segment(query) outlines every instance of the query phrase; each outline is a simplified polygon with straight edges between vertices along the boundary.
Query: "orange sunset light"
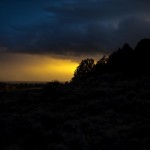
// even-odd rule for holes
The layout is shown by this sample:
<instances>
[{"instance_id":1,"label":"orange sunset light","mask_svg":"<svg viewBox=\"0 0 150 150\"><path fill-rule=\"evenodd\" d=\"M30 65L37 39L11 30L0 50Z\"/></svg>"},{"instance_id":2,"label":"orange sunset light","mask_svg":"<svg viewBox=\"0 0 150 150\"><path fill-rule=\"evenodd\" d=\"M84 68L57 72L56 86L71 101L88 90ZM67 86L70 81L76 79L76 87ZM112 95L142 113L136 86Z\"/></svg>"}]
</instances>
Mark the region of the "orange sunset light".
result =
<instances>
[{"instance_id":1,"label":"orange sunset light","mask_svg":"<svg viewBox=\"0 0 150 150\"><path fill-rule=\"evenodd\" d=\"M75 70L78 65L78 63L68 59L56 58L54 58L50 56L38 55L17 54L7 54L9 58L10 61L8 63L7 61L0 64L0 70L1 68L0 77L0 81L51 81L53 80L66 81L70 80L73 76L73 74Z\"/></svg>"}]
</instances>

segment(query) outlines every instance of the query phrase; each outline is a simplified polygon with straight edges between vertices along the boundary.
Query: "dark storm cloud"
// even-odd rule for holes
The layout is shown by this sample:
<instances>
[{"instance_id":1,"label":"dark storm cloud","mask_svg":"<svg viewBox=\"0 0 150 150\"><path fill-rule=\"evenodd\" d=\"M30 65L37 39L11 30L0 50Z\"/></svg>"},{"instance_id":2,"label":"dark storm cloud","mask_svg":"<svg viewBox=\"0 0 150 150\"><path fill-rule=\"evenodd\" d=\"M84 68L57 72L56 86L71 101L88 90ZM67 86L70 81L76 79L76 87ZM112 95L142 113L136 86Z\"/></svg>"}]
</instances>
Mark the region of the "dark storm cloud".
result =
<instances>
[{"instance_id":1,"label":"dark storm cloud","mask_svg":"<svg viewBox=\"0 0 150 150\"><path fill-rule=\"evenodd\" d=\"M8 51L14 52L35 53L44 54L46 53L64 55L70 55L91 54L103 52L109 52L120 46L120 44L127 42L134 46L134 44L142 38L150 38L150 11L149 7L150 5L150 1L146 0L135 0L131 1L127 0L81 0L56 0L50 2L46 1L42 3L42 1L32 2L33 9L30 10L30 13L26 13L23 20L20 15L15 14L16 17L14 17L15 22L11 21L1 27L0 33L0 45L8 48Z\"/></svg>"},{"instance_id":2,"label":"dark storm cloud","mask_svg":"<svg viewBox=\"0 0 150 150\"><path fill-rule=\"evenodd\" d=\"M121 43L123 44L124 40L125 41L129 43L133 46L135 46L139 40L144 38L146 37L150 38L150 22L149 18L137 17L130 17L128 18L127 18L121 21L118 25L118 29L114 31L115 39Z\"/></svg>"}]
</instances>

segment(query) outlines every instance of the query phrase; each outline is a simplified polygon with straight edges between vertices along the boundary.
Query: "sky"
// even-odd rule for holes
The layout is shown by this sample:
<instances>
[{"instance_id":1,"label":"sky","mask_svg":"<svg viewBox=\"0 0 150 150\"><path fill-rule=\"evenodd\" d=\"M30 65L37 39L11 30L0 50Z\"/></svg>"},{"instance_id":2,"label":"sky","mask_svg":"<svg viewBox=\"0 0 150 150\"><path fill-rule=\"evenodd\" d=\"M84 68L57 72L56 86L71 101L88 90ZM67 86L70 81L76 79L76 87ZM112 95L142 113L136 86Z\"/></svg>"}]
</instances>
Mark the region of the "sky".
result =
<instances>
[{"instance_id":1,"label":"sky","mask_svg":"<svg viewBox=\"0 0 150 150\"><path fill-rule=\"evenodd\" d=\"M110 54L113 51L123 46L124 43L128 43L133 47L143 38L150 38L150 1L146 0L90 0L29 0L31 1L23 0L1 0L0 3L0 81L44 81L59 80L61 81L70 80L73 75L73 73L81 60L87 58L91 57L95 59L98 59L104 55Z\"/></svg>"}]
</instances>

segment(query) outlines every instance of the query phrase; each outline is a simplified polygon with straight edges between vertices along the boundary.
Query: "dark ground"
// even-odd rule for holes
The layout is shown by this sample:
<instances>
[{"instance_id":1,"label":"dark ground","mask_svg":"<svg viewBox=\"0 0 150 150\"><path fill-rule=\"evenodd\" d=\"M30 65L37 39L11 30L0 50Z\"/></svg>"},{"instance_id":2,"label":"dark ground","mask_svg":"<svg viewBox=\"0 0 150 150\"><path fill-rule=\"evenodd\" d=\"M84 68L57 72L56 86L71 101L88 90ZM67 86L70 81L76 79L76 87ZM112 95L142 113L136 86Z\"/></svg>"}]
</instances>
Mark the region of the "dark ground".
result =
<instances>
[{"instance_id":1,"label":"dark ground","mask_svg":"<svg viewBox=\"0 0 150 150\"><path fill-rule=\"evenodd\" d=\"M107 74L100 77L90 78L83 82L67 83L63 84L58 82L54 82L47 84L40 89L33 89L21 90L17 89L7 90L1 90L0 95L0 150L30 150L28 149L36 150L131 150L150 150L150 76L126 77L121 74L113 74L109 75Z\"/></svg>"}]
</instances>

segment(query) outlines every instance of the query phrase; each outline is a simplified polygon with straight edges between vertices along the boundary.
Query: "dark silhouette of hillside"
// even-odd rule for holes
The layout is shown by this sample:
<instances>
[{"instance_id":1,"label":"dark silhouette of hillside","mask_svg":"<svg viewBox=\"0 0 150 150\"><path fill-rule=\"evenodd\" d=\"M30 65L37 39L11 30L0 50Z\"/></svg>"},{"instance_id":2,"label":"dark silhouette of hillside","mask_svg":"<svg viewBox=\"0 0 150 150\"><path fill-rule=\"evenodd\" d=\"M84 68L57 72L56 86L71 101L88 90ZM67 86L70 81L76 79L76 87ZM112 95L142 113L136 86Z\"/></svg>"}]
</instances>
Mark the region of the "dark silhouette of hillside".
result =
<instances>
[{"instance_id":1,"label":"dark silhouette of hillside","mask_svg":"<svg viewBox=\"0 0 150 150\"><path fill-rule=\"evenodd\" d=\"M76 69L73 79L69 82L63 83L57 81L50 82L43 85L17 84L14 89L10 88L12 85L1 83L2 88L0 88L0 150L84 150L150 150L150 91L149 56L149 39L144 39L138 43L135 49L133 49L127 44L117 51L112 53L109 57L105 56L95 64L93 59L84 59Z\"/></svg>"},{"instance_id":2,"label":"dark silhouette of hillside","mask_svg":"<svg viewBox=\"0 0 150 150\"><path fill-rule=\"evenodd\" d=\"M80 78L84 78L90 76L92 77L93 76L101 75L107 73L115 73L117 72L124 73L127 75L139 75L143 74L150 73L149 67L150 63L150 39L144 39L140 41L135 48L136 49L132 49L127 43L120 49L120 48L116 51L111 54L107 57L105 56L101 59L94 65L94 63L91 67L90 64L84 62L87 60L82 60L81 64L77 67L80 68L80 72L84 72L84 76L82 75L83 76L78 75L81 74L76 71L72 80L75 80ZM90 67L90 70L86 68ZM87 67L82 67L85 66Z\"/></svg>"}]
</instances>

